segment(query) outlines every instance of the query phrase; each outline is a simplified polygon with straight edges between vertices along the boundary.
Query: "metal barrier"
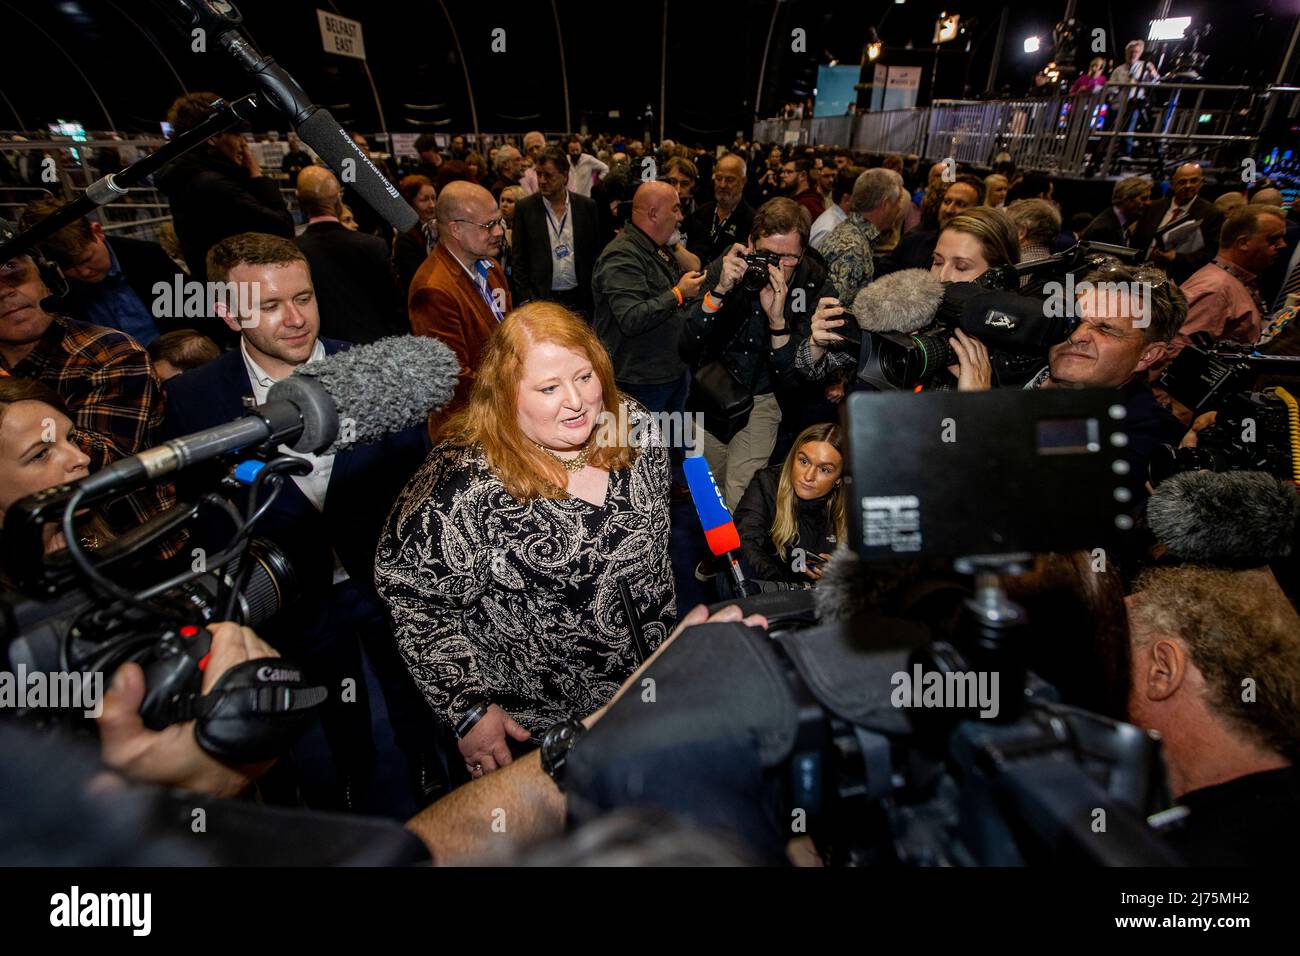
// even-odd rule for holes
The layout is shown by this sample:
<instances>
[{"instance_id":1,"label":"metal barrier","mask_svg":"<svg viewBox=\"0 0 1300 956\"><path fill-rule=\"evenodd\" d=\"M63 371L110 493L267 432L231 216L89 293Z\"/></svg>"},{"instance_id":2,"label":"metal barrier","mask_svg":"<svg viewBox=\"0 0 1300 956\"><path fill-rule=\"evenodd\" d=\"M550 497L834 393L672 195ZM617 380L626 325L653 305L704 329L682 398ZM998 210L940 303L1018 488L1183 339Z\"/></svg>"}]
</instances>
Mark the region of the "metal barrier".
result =
<instances>
[{"instance_id":1,"label":"metal barrier","mask_svg":"<svg viewBox=\"0 0 1300 956\"><path fill-rule=\"evenodd\" d=\"M1020 169L1067 175L1116 175L1127 166L1170 166L1183 159L1208 158L1214 165L1234 165L1258 144L1258 129L1249 129L1250 111L1266 98L1285 103L1292 116L1300 107L1295 87L1271 87L1262 91L1242 86L1173 83L1109 84L1094 92L1034 99L965 101L939 99L927 108L857 114L852 116L791 120L770 119L754 123L755 142L794 142L843 146L866 152L916 154L929 158L952 157L963 164L990 165L998 153L1006 151Z\"/></svg>"},{"instance_id":2,"label":"metal barrier","mask_svg":"<svg viewBox=\"0 0 1300 956\"><path fill-rule=\"evenodd\" d=\"M118 171L164 143L161 138L145 137L130 139L15 139L11 133L0 137L4 178L0 183L0 216L16 223L27 203L46 195L69 200L79 197L86 187L108 173ZM98 208L92 215L107 233L128 237L157 241L163 226L171 221L170 206L165 196L152 186L132 187L124 198ZM280 190L290 211L297 213L296 197L287 177L276 168L266 168L265 174L280 181Z\"/></svg>"},{"instance_id":3,"label":"metal barrier","mask_svg":"<svg viewBox=\"0 0 1300 956\"><path fill-rule=\"evenodd\" d=\"M923 144L925 128L925 110L896 110L842 116L792 120L770 119L754 123L753 140L757 142L790 142L844 146L863 151L897 153L904 154L919 151Z\"/></svg>"}]
</instances>

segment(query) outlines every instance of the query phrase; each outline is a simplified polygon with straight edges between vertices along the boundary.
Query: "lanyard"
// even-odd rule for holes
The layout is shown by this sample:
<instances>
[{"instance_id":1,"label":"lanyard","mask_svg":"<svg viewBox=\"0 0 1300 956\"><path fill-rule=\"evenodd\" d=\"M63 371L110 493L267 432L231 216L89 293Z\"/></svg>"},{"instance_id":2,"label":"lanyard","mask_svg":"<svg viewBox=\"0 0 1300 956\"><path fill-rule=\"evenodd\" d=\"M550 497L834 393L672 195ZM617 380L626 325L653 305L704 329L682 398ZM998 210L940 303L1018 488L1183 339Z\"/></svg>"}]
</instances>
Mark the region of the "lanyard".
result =
<instances>
[{"instance_id":1,"label":"lanyard","mask_svg":"<svg viewBox=\"0 0 1300 956\"><path fill-rule=\"evenodd\" d=\"M726 218L719 221L717 217L717 208L715 207L713 226L711 230L711 234L710 238L715 241L720 233L734 215L736 210L734 208Z\"/></svg>"},{"instance_id":2,"label":"lanyard","mask_svg":"<svg viewBox=\"0 0 1300 956\"><path fill-rule=\"evenodd\" d=\"M562 233L570 212L569 204L566 198L566 206L564 215L557 226L553 216L550 210L549 202L543 197L543 205L549 224L555 231L557 240L562 242Z\"/></svg>"}]
</instances>

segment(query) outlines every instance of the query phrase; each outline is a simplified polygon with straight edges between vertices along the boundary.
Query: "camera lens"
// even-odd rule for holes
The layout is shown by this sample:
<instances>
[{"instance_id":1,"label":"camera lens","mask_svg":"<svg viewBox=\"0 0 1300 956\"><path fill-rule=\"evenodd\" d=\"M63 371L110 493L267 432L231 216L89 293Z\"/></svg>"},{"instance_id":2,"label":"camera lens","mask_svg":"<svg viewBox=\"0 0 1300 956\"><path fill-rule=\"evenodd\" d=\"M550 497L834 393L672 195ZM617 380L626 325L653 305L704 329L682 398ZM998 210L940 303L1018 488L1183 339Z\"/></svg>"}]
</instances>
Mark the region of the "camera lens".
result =
<instances>
[{"instance_id":1,"label":"camera lens","mask_svg":"<svg viewBox=\"0 0 1300 956\"><path fill-rule=\"evenodd\" d=\"M769 277L766 264L761 262L750 264L742 279L742 285L749 293L758 293L769 284Z\"/></svg>"},{"instance_id":2,"label":"camera lens","mask_svg":"<svg viewBox=\"0 0 1300 956\"><path fill-rule=\"evenodd\" d=\"M909 384L924 382L956 361L949 343L950 333L945 328L912 336L914 347L907 352Z\"/></svg>"}]
</instances>

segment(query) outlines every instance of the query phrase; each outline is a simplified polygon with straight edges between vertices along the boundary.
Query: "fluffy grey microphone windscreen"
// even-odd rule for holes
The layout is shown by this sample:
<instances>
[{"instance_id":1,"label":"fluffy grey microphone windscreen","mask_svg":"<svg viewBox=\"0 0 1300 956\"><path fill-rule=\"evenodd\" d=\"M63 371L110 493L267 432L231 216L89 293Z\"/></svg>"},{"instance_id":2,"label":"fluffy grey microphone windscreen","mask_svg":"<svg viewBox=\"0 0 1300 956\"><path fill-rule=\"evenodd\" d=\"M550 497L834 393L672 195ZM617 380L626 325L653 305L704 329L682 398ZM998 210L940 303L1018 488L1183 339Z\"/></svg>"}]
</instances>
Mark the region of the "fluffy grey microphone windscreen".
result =
<instances>
[{"instance_id":1,"label":"fluffy grey microphone windscreen","mask_svg":"<svg viewBox=\"0 0 1300 956\"><path fill-rule=\"evenodd\" d=\"M944 287L941 281L924 269L907 269L876 279L859 292L852 305L852 311L863 331L910 333L920 330L932 322L943 300Z\"/></svg>"},{"instance_id":2,"label":"fluffy grey microphone windscreen","mask_svg":"<svg viewBox=\"0 0 1300 956\"><path fill-rule=\"evenodd\" d=\"M341 426L338 440L327 450L329 454L344 450L352 445L370 442L424 421L433 410L443 407L451 400L460 375L460 362L454 352L439 339L423 336L388 337L367 345L357 346L319 361L305 364L294 374L317 379L335 402Z\"/></svg>"},{"instance_id":3,"label":"fluffy grey microphone windscreen","mask_svg":"<svg viewBox=\"0 0 1300 956\"><path fill-rule=\"evenodd\" d=\"M1293 484L1282 482L1266 472L1229 472L1189 471L1168 478L1158 486L1147 503L1147 520L1153 534L1179 560L1206 566L1236 568L1257 566L1291 553L1300 513L1300 498Z\"/></svg>"}]
</instances>

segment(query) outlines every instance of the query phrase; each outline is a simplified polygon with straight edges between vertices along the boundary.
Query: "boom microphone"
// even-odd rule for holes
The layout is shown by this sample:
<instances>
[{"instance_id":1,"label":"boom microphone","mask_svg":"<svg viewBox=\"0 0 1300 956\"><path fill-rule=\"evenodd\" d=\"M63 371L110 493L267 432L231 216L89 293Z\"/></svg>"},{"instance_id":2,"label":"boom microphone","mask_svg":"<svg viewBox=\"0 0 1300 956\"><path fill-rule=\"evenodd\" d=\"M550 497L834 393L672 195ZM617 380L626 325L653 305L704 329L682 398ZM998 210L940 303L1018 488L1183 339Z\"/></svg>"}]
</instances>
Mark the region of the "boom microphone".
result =
<instances>
[{"instance_id":1,"label":"boom microphone","mask_svg":"<svg viewBox=\"0 0 1300 956\"><path fill-rule=\"evenodd\" d=\"M863 331L886 335L907 336L926 328L937 318L979 339L991 349L1020 353L1040 354L1048 347L1066 339L1076 324L1068 314L1072 308L1052 309L1042 297L1023 295L1016 292L990 289L974 282L943 283L926 269L907 269L882 277L860 291L851 308Z\"/></svg>"},{"instance_id":2,"label":"boom microphone","mask_svg":"<svg viewBox=\"0 0 1300 956\"><path fill-rule=\"evenodd\" d=\"M1233 569L1257 567L1292 553L1297 527L1300 523L1300 498L1293 484L1282 482L1266 472L1217 472L1202 470L1180 473L1161 482L1147 501L1147 521L1153 533L1174 557L1192 564Z\"/></svg>"},{"instance_id":3,"label":"boom microphone","mask_svg":"<svg viewBox=\"0 0 1300 956\"><path fill-rule=\"evenodd\" d=\"M114 463L79 482L85 497L154 478L228 453L265 444L286 444L299 453L333 454L423 422L431 411L449 403L459 378L460 362L450 348L436 338L408 336L388 338L303 365L270 388L266 402L235 421L175 439Z\"/></svg>"},{"instance_id":4,"label":"boom microphone","mask_svg":"<svg viewBox=\"0 0 1300 956\"><path fill-rule=\"evenodd\" d=\"M353 185L366 202L399 232L409 231L418 224L418 216L395 188L339 125L328 111L313 104L291 75L272 59L259 53L241 32L242 16L229 0L169 0L173 16L179 20L186 35L197 29L209 34L236 59L257 83L264 100L289 117L297 133L338 175L342 183Z\"/></svg>"},{"instance_id":5,"label":"boom microphone","mask_svg":"<svg viewBox=\"0 0 1300 956\"><path fill-rule=\"evenodd\" d=\"M909 334L921 330L932 323L945 297L945 284L925 269L907 269L884 276L872 282L859 292L852 305L852 311L861 329L868 332Z\"/></svg>"}]
</instances>

